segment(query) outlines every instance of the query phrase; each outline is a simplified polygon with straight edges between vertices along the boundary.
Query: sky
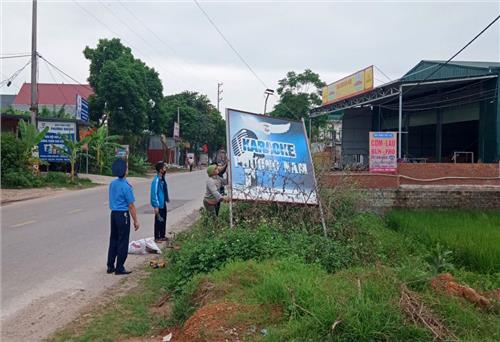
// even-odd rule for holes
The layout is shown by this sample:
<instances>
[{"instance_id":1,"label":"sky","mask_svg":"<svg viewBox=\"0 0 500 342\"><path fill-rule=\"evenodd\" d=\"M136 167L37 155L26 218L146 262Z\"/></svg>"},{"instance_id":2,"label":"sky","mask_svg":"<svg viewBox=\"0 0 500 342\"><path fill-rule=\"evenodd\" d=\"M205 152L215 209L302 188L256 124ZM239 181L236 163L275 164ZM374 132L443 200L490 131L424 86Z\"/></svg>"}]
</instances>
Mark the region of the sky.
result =
<instances>
[{"instance_id":1,"label":"sky","mask_svg":"<svg viewBox=\"0 0 500 342\"><path fill-rule=\"evenodd\" d=\"M89 63L81 53L86 46L95 47L99 39L117 37L126 45L132 48L132 53L159 72L166 95L188 90L206 94L215 106L217 97L217 83L223 83L221 109L232 108L255 112L263 112L266 88L277 89L277 83L289 71L301 72L308 68L319 74L323 81L330 83L371 65L375 65L375 85L400 77L421 60L446 60L461 48L500 13L500 1L244 1L198 1L220 32L216 30L194 1L66 0L55 1L38 0L38 52L44 57L80 83L85 83L89 73ZM0 56L31 51L31 1L0 0ZM500 20L454 60L500 61ZM39 66L39 83L75 83L41 60ZM25 64L30 57L0 59L0 79L4 80ZM0 94L16 94L23 82L30 82L29 65L14 81L11 86L0 88ZM277 103L278 96L270 96L267 110ZM222 36L229 42L253 71L248 68L231 48Z\"/></svg>"}]
</instances>

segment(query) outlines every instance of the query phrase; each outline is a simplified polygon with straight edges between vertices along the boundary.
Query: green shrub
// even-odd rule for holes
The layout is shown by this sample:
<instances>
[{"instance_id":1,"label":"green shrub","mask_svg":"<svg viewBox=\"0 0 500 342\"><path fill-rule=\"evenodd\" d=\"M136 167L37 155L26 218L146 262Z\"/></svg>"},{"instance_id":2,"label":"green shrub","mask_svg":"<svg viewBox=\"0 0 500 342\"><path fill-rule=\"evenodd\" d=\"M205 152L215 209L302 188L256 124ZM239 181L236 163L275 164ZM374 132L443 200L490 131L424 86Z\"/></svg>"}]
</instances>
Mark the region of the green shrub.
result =
<instances>
[{"instance_id":1,"label":"green shrub","mask_svg":"<svg viewBox=\"0 0 500 342\"><path fill-rule=\"evenodd\" d=\"M147 158L144 156L139 154L131 153L129 156L128 161L128 165L129 175L132 176L141 176L145 175L150 168L150 164L147 162Z\"/></svg>"},{"instance_id":2,"label":"green shrub","mask_svg":"<svg viewBox=\"0 0 500 342\"><path fill-rule=\"evenodd\" d=\"M26 154L25 156L26 147L24 143L13 134L9 132L2 132L1 135L1 164L2 177L5 171L5 173L22 171L27 169L27 164L28 162Z\"/></svg>"}]
</instances>

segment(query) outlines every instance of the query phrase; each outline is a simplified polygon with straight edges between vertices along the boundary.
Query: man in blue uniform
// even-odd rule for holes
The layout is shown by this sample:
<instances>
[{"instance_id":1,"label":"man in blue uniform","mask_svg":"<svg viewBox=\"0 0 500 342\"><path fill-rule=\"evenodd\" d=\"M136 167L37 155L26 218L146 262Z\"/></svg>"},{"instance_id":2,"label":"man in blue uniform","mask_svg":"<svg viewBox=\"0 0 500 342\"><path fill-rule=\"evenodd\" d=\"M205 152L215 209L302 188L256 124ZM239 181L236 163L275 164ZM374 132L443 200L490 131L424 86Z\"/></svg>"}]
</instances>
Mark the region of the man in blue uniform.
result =
<instances>
[{"instance_id":1,"label":"man in blue uniform","mask_svg":"<svg viewBox=\"0 0 500 342\"><path fill-rule=\"evenodd\" d=\"M156 163L155 167L157 174L154 178L151 185L150 198L151 206L153 207L155 216L154 231L154 237L156 242L167 241L165 236L166 232L167 208L166 203L170 203L168 192L168 187L165 178L167 167L163 161L160 162Z\"/></svg>"},{"instance_id":2,"label":"man in blue uniform","mask_svg":"<svg viewBox=\"0 0 500 342\"><path fill-rule=\"evenodd\" d=\"M112 172L114 176L119 177L110 183L109 190L109 204L111 211L111 230L107 264L107 274L114 273L117 275L122 275L132 273L124 268L124 264L128 254L128 250L130 230L130 215L134 222L135 231L139 229L139 222L137 218L137 212L134 204L135 200L132 187L126 179L127 171L127 165L124 160L118 159L113 162L112 167Z\"/></svg>"}]
</instances>

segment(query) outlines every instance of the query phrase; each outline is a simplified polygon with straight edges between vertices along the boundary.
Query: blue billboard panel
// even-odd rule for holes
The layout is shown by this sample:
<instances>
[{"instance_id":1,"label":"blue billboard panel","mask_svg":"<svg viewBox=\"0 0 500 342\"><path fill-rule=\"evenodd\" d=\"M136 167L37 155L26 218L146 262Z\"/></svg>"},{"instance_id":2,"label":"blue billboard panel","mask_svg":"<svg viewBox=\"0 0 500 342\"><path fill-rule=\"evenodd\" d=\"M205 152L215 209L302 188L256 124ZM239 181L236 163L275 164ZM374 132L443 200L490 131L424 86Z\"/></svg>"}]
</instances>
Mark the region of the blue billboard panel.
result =
<instances>
[{"instance_id":1,"label":"blue billboard panel","mask_svg":"<svg viewBox=\"0 0 500 342\"><path fill-rule=\"evenodd\" d=\"M77 95L76 104L76 119L82 121L89 122L89 109L87 100L83 98L79 95Z\"/></svg>"},{"instance_id":2,"label":"blue billboard panel","mask_svg":"<svg viewBox=\"0 0 500 342\"><path fill-rule=\"evenodd\" d=\"M296 203L317 204L316 182L304 125L302 122L292 121L265 116L228 109L227 113L228 137L229 135L228 148L230 158L231 174L232 198L242 200L266 201Z\"/></svg>"},{"instance_id":3,"label":"blue billboard panel","mask_svg":"<svg viewBox=\"0 0 500 342\"><path fill-rule=\"evenodd\" d=\"M49 126L49 130L43 140L38 144L39 158L42 160L50 162L69 162L69 159L65 156L60 154L56 147L61 148L66 148L60 135L65 135L74 141L76 140L76 122L64 122L50 121L38 120L38 130L40 131Z\"/></svg>"}]
</instances>

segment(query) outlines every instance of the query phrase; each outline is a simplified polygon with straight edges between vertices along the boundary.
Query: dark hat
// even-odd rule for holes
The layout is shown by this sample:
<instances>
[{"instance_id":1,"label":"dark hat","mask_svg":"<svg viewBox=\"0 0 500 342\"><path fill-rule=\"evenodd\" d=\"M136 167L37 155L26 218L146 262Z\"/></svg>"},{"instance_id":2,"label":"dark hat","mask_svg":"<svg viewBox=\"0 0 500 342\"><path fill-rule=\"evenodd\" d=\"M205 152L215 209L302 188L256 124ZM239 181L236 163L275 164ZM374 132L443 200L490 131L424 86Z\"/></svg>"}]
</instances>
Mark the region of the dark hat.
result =
<instances>
[{"instance_id":1,"label":"dark hat","mask_svg":"<svg viewBox=\"0 0 500 342\"><path fill-rule=\"evenodd\" d=\"M117 177L122 178L125 176L127 168L127 166L126 162L122 159L118 159L114 161L112 165L112 174Z\"/></svg>"}]
</instances>

